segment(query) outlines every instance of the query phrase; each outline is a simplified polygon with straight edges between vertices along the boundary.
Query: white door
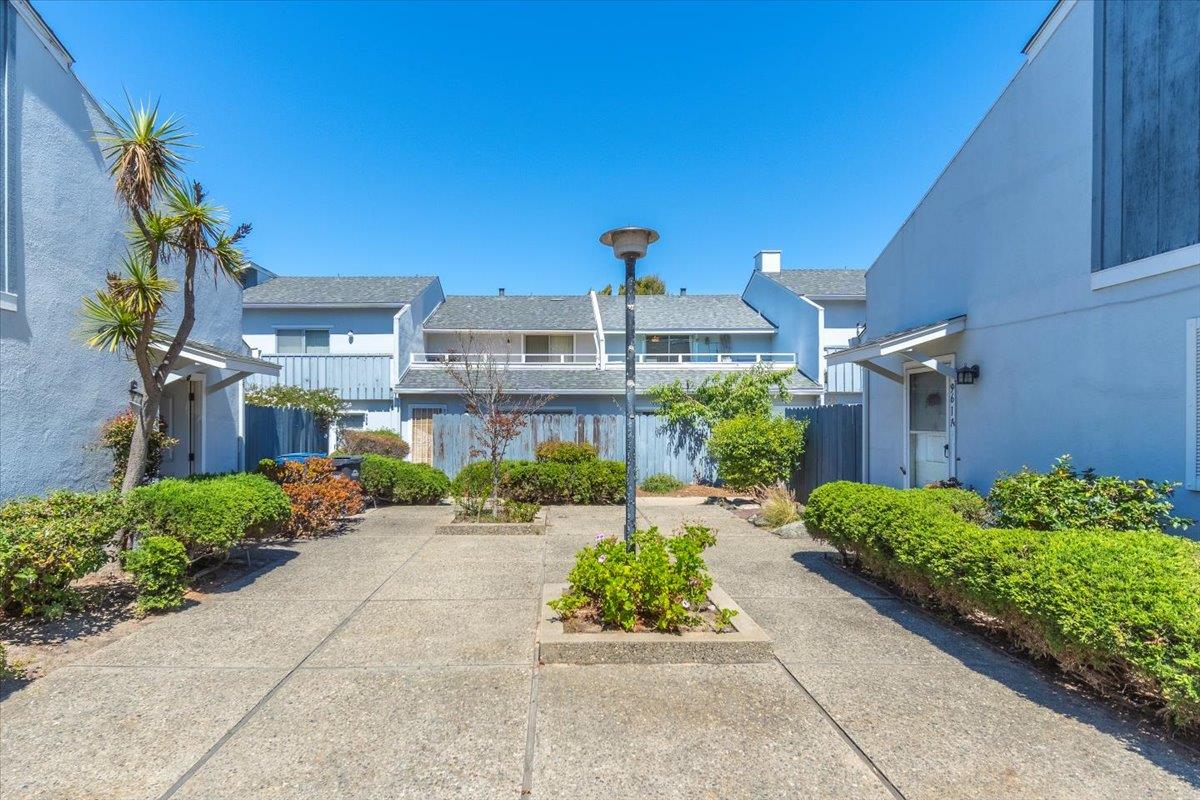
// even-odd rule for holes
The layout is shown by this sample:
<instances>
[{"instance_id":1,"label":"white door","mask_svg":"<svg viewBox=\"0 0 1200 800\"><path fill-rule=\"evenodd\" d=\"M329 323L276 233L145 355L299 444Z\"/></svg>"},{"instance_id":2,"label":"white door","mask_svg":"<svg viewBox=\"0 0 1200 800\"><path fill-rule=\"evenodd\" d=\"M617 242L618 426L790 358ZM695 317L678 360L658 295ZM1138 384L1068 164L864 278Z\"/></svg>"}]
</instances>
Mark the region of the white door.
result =
<instances>
[{"instance_id":1,"label":"white door","mask_svg":"<svg viewBox=\"0 0 1200 800\"><path fill-rule=\"evenodd\" d=\"M933 482L944 480L950 476L949 397L949 379L937 371L913 371L906 372L906 449L907 453L906 486L921 487Z\"/></svg>"}]
</instances>

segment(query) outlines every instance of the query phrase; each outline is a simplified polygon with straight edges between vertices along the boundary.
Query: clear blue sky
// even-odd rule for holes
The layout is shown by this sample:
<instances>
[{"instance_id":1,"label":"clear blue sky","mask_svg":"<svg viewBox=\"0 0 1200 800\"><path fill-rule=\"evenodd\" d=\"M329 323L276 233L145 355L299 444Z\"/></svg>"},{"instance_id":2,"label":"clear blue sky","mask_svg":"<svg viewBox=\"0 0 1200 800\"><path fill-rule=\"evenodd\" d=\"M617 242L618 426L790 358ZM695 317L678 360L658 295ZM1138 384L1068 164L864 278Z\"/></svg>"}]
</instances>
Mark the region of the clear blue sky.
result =
<instances>
[{"instance_id":1,"label":"clear blue sky","mask_svg":"<svg viewBox=\"0 0 1200 800\"><path fill-rule=\"evenodd\" d=\"M622 224L647 224L663 234L643 266L694 292L740 292L757 249L782 249L785 267L869 265L1021 64L1020 48L1048 11L1052 0L1017 2L735 4L454 4L38 2L39 9L77 60L76 71L101 101L120 102L126 89L183 115L199 143L191 170L235 217L255 224L248 249L253 259L282 274L439 274L448 292L571 293L618 279L620 265L595 242L603 229Z\"/></svg>"}]
</instances>

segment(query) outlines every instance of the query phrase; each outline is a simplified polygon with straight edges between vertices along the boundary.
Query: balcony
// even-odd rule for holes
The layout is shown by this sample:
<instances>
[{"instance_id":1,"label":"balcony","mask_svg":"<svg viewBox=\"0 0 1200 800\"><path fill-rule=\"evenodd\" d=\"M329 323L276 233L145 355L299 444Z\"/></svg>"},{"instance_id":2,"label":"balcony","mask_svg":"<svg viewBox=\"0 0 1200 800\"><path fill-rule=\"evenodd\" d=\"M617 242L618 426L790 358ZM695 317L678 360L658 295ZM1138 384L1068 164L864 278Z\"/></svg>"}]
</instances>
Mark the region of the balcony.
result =
<instances>
[{"instance_id":1,"label":"balcony","mask_svg":"<svg viewBox=\"0 0 1200 800\"><path fill-rule=\"evenodd\" d=\"M597 368L598 364L596 354L538 354L516 353L494 354L432 353L412 353L411 360L411 368L442 368L446 365L466 362L475 363L499 363L511 366L530 367L556 367Z\"/></svg>"},{"instance_id":2,"label":"balcony","mask_svg":"<svg viewBox=\"0 0 1200 800\"><path fill-rule=\"evenodd\" d=\"M247 388L257 388L280 384L310 389L333 388L343 400L386 400L391 398L392 375L391 370L392 356L384 354L325 354L319 355L277 354L263 354L259 357L282 366L278 378L260 375L249 376L245 382Z\"/></svg>"},{"instance_id":3,"label":"balcony","mask_svg":"<svg viewBox=\"0 0 1200 800\"><path fill-rule=\"evenodd\" d=\"M602 361L594 354L478 354L466 355L459 353L413 353L411 361L412 368L443 368L446 364L462 363L468 359L473 363L499 363L522 368L572 368L587 369L618 368L624 364L624 353L605 354ZM711 368L716 369L747 368L763 364L779 369L796 367L796 353L747 353L695 353L663 354L641 353L636 355L636 363L656 369L665 368Z\"/></svg>"},{"instance_id":4,"label":"balcony","mask_svg":"<svg viewBox=\"0 0 1200 800\"><path fill-rule=\"evenodd\" d=\"M747 368L759 365L767 365L776 369L795 368L797 361L795 353L748 352L732 352L728 353L677 353L673 354L643 353L636 354L635 358L638 365L645 365L656 369L674 367L727 369L732 368ZM606 364L615 366L624 364L625 357L623 353L606 354Z\"/></svg>"}]
</instances>

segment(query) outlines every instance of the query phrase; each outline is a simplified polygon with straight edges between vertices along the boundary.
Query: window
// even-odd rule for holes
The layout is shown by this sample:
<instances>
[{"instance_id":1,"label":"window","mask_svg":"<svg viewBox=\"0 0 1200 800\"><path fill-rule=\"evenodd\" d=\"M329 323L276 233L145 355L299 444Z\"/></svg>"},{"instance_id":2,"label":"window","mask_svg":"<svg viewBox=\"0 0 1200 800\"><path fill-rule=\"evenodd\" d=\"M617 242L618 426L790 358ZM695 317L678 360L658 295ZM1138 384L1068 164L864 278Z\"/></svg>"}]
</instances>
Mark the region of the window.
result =
<instances>
[{"instance_id":1,"label":"window","mask_svg":"<svg viewBox=\"0 0 1200 800\"><path fill-rule=\"evenodd\" d=\"M644 336L644 344L645 362L668 362L689 361L692 350L690 335L668 335L653 334Z\"/></svg>"},{"instance_id":2,"label":"window","mask_svg":"<svg viewBox=\"0 0 1200 800\"><path fill-rule=\"evenodd\" d=\"M329 354L330 333L328 329L278 329L276 333L276 353L281 354Z\"/></svg>"},{"instance_id":3,"label":"window","mask_svg":"<svg viewBox=\"0 0 1200 800\"><path fill-rule=\"evenodd\" d=\"M532 363L572 363L572 356L574 352L574 336L570 334L551 334L547 335L525 335L525 347L526 361Z\"/></svg>"}]
</instances>

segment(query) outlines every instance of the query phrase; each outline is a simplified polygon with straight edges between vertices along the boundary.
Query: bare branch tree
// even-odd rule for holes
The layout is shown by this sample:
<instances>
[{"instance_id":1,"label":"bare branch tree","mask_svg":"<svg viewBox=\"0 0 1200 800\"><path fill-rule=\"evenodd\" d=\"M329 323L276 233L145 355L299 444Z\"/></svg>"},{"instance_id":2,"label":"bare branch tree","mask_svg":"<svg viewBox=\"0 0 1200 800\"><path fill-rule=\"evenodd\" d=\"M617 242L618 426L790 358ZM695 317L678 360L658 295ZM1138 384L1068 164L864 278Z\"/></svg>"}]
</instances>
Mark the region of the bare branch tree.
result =
<instances>
[{"instance_id":1,"label":"bare branch tree","mask_svg":"<svg viewBox=\"0 0 1200 800\"><path fill-rule=\"evenodd\" d=\"M491 488L490 497L491 513L500 516L499 493L501 465L510 444L527 425L530 417L546 405L552 397L548 395L515 393L509 368L509 353L497 353L469 334L459 336L459 350L448 352L444 360L444 369L454 382L467 412L476 421L471 427L471 457L485 457L490 465Z\"/></svg>"}]
</instances>

